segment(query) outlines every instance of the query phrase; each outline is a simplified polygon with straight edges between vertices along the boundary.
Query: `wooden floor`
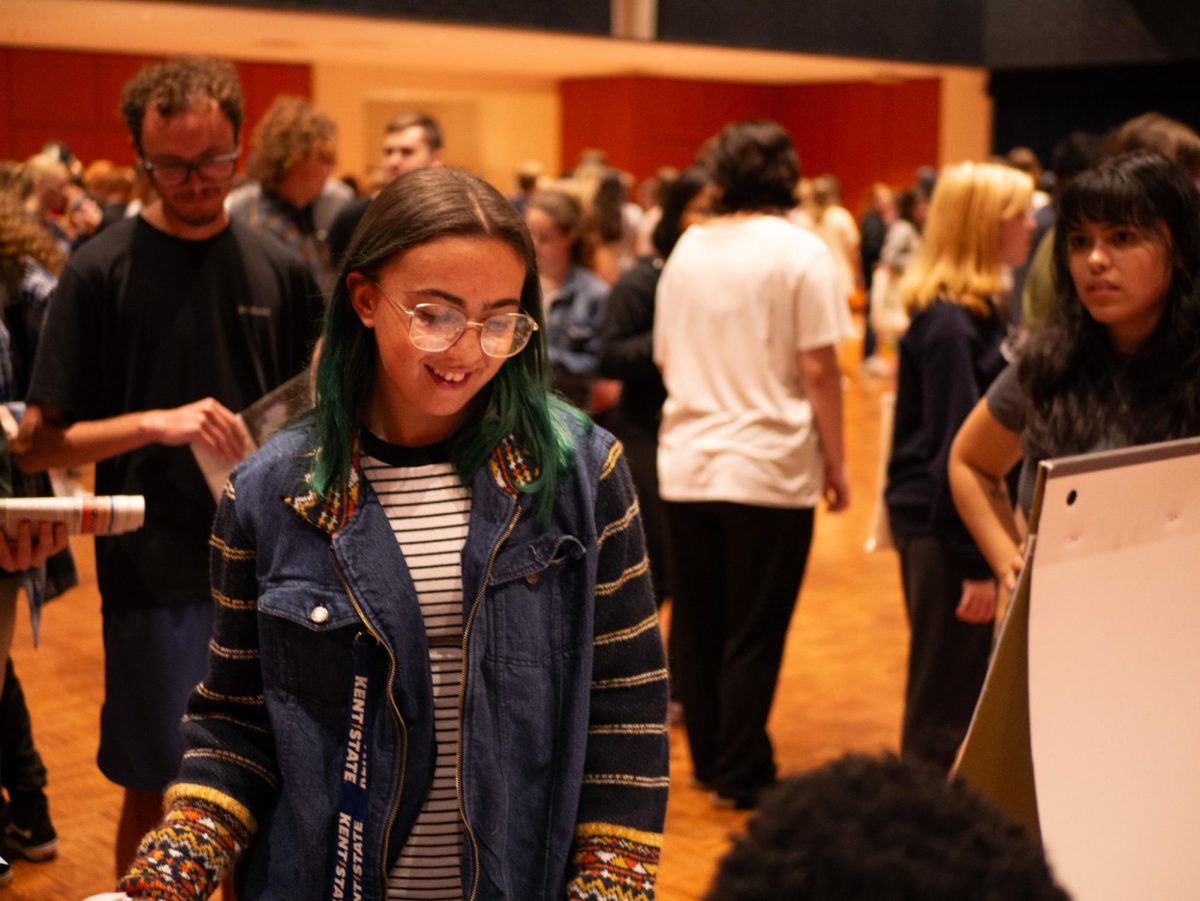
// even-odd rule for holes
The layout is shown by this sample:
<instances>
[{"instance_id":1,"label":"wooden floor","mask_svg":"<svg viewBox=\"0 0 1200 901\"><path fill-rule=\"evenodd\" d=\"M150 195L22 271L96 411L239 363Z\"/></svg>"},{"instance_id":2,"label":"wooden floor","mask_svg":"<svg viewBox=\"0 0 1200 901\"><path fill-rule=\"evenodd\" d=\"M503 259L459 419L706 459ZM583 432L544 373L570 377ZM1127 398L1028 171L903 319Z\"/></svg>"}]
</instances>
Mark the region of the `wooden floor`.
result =
<instances>
[{"instance_id":1,"label":"wooden floor","mask_svg":"<svg viewBox=\"0 0 1200 901\"><path fill-rule=\"evenodd\" d=\"M887 383L857 377L857 361L850 350L845 354L848 452L853 494L851 510L839 516L820 513L812 556L792 627L770 727L782 773L803 771L850 750L876 751L897 746L907 634L898 584L898 565L893 552L867 554L863 551L876 485L878 395ZM20 623L13 655L31 707L37 743L49 769L51 809L61 839L58 859L44 864L14 863L15 881L0 896L15 901L74 901L113 886L113 843L120 792L100 775L95 764L97 724L102 692L99 603L89 540L74 546L85 584L44 610L41 647L33 649L27 623ZM713 809L705 795L688 787L690 763L682 730L672 730L671 789L658 898L669 901L700 898L732 833L739 828L746 815Z\"/></svg>"}]
</instances>

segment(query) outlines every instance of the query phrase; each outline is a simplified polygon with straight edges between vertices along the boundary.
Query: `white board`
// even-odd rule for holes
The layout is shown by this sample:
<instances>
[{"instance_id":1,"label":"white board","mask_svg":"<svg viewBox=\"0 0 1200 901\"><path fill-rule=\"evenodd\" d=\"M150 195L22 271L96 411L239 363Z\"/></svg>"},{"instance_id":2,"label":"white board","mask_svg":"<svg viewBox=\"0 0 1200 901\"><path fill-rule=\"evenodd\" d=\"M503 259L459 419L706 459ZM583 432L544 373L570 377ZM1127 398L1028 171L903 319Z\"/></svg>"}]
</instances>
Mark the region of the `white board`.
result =
<instances>
[{"instance_id":1,"label":"white board","mask_svg":"<svg viewBox=\"0 0 1200 901\"><path fill-rule=\"evenodd\" d=\"M1143 898L1165 901L1200 899L1200 865L1195 847L1200 835L1200 442L1189 440L1044 463L1036 543L1030 570L1028 638L1029 725L1037 808L1042 838L1060 880L1078 901Z\"/></svg>"}]
</instances>

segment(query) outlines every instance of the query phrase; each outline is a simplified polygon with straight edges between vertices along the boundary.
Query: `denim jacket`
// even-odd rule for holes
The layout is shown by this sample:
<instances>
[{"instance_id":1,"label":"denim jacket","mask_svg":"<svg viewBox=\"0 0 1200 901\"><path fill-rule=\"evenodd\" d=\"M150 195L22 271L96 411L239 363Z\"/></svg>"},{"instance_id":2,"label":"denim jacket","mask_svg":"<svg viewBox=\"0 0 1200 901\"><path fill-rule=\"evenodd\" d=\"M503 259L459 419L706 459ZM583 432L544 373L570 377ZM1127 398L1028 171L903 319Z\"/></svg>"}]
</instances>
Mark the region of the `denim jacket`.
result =
<instances>
[{"instance_id":1,"label":"denim jacket","mask_svg":"<svg viewBox=\"0 0 1200 901\"><path fill-rule=\"evenodd\" d=\"M242 900L326 898L337 841L338 811L353 685L352 642L367 641L372 672L384 688L368 706L368 805L363 846L365 899L384 898L387 876L423 803L434 769L433 701L423 620L402 552L370 484L354 466L349 484L336 496L318 496L306 482L315 444L309 426L284 431L234 472L219 508L212 540L215 623L208 674L191 699L183 729L186 749L179 779L168 791L168 817L121 885L132 896L195 897L194 873L165 876L174 848L202 861L210 891L230 858L244 848L235 878ZM549 521L535 515L535 498L519 488L536 476L513 443L504 441L473 480L470 525L463 554L465 682L460 700L461 738L456 762L464 833L462 882L465 898L526 900L592 897L602 887L639 887L652 899L667 787L666 678L635 493L618 443L602 430L575 426L574 466L561 483Z\"/></svg>"}]
</instances>

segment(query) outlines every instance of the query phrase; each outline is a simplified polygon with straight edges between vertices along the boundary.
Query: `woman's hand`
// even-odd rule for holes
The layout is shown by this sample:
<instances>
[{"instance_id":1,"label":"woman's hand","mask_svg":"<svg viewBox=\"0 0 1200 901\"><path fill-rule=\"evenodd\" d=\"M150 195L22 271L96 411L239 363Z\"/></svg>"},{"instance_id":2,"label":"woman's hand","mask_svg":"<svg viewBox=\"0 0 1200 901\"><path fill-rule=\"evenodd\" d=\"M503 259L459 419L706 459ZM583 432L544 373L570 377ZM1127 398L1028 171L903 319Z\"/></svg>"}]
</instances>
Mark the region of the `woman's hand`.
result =
<instances>
[{"instance_id":1,"label":"woman's hand","mask_svg":"<svg viewBox=\"0 0 1200 901\"><path fill-rule=\"evenodd\" d=\"M15 541L6 537L0 538L0 569L10 573L14 573L44 565L47 559L67 547L68 539L66 523L41 522L38 526L36 542L34 539L31 524L28 520L21 520L18 529L18 535Z\"/></svg>"},{"instance_id":2,"label":"woman's hand","mask_svg":"<svg viewBox=\"0 0 1200 901\"><path fill-rule=\"evenodd\" d=\"M956 611L957 618L967 623L980 624L990 622L994 616L996 604L996 584L994 580L975 580L963 579L962 584L962 595Z\"/></svg>"},{"instance_id":3,"label":"woman's hand","mask_svg":"<svg viewBox=\"0 0 1200 901\"><path fill-rule=\"evenodd\" d=\"M1023 568L1024 558L1024 540L1018 548L1018 553L1011 558L1006 568L998 575L1000 584L1007 593L1011 594L1015 589Z\"/></svg>"}]
</instances>

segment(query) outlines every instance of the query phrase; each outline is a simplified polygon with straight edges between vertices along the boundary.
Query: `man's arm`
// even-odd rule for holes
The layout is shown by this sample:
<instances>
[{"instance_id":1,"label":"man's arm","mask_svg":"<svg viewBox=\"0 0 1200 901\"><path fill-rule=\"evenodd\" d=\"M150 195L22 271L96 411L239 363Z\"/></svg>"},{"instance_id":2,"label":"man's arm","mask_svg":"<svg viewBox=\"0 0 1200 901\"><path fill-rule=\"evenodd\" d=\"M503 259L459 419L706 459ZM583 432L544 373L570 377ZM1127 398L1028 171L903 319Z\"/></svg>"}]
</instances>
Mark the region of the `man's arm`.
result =
<instances>
[{"instance_id":1,"label":"man's arm","mask_svg":"<svg viewBox=\"0 0 1200 901\"><path fill-rule=\"evenodd\" d=\"M830 511L841 511L849 505L850 489L845 467L843 428L843 407L841 385L841 373L834 346L829 345L801 352L800 364L808 398L811 404L825 468L825 497Z\"/></svg>"},{"instance_id":2,"label":"man's arm","mask_svg":"<svg viewBox=\"0 0 1200 901\"><path fill-rule=\"evenodd\" d=\"M28 435L30 447L15 456L19 466L27 473L38 472L50 467L74 466L97 462L153 444L173 446L198 443L219 456L237 462L245 456L246 440L244 428L231 411L211 397L176 408L134 412L103 419L67 424L61 410L54 407L29 407L25 418L34 417L22 431Z\"/></svg>"}]
</instances>

